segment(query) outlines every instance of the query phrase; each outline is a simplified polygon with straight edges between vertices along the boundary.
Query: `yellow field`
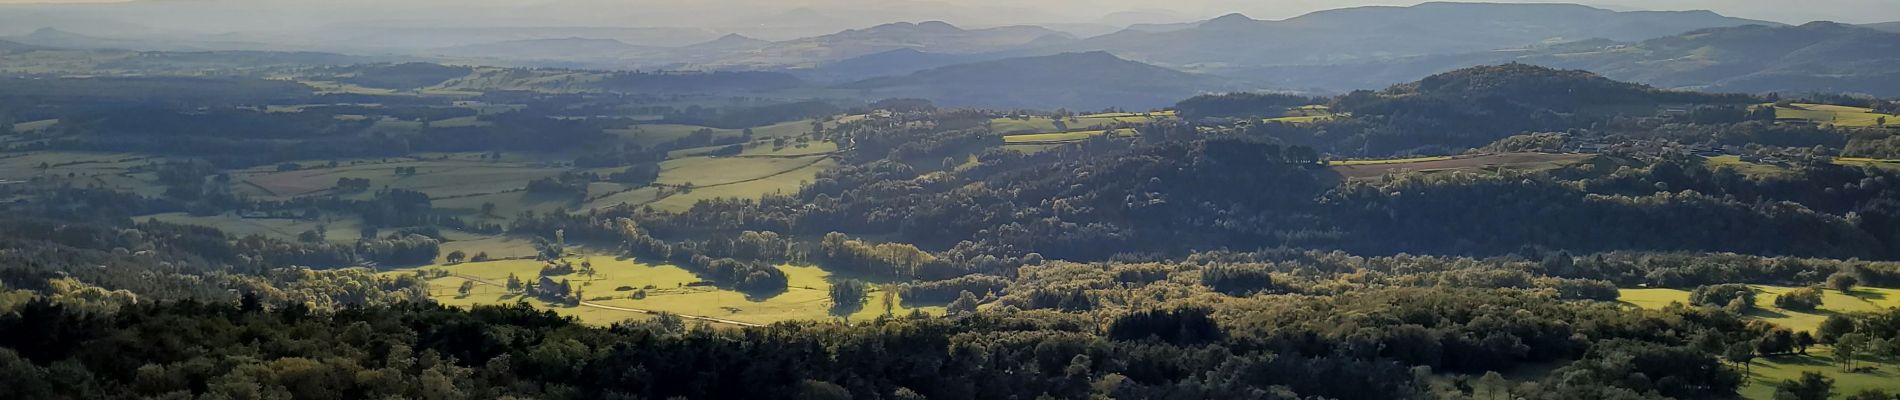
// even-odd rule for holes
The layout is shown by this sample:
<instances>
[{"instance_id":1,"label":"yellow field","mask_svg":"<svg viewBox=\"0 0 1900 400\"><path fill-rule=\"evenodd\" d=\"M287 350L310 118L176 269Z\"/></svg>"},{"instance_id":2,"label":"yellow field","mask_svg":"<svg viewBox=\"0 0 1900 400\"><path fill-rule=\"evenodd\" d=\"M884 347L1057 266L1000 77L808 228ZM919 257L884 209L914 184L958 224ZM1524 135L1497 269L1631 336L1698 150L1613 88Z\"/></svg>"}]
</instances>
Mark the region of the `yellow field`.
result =
<instances>
[{"instance_id":1,"label":"yellow field","mask_svg":"<svg viewBox=\"0 0 1900 400\"><path fill-rule=\"evenodd\" d=\"M32 121L15 123L12 128L15 132L28 132L41 130L52 126L58 123L59 119L48 119L44 120Z\"/></svg>"},{"instance_id":2,"label":"yellow field","mask_svg":"<svg viewBox=\"0 0 1900 400\"><path fill-rule=\"evenodd\" d=\"M1856 288L1852 296L1832 290L1824 290L1823 305L1813 313L1779 309L1774 307L1774 299L1779 295L1795 288L1763 285L1750 285L1758 291L1756 309L1748 315L1798 331L1815 329L1826 318L1828 313L1877 311L1892 307L1900 307L1900 289L1872 288L1868 287ZM1690 295L1689 291L1677 289L1622 289L1620 298L1621 302L1648 309L1659 309L1673 302L1687 303Z\"/></svg>"},{"instance_id":3,"label":"yellow field","mask_svg":"<svg viewBox=\"0 0 1900 400\"><path fill-rule=\"evenodd\" d=\"M1900 160L1886 160L1867 158L1844 157L1834 159L1833 163L1838 165L1881 168L1896 169L1900 169Z\"/></svg>"},{"instance_id":4,"label":"yellow field","mask_svg":"<svg viewBox=\"0 0 1900 400\"><path fill-rule=\"evenodd\" d=\"M576 264L582 259L590 261L598 272L593 278L578 274L561 277L582 288L586 301L604 306L668 312L761 324L784 321L834 319L828 294L830 273L819 268L806 266L779 266L788 275L789 289L778 293L752 294L706 286L687 286L702 280L692 273L671 265L656 265L605 256L571 257ZM455 265L443 265L390 271L385 274L411 274L418 269L437 268L486 281L503 283L511 272L525 281L535 280L543 262L531 260L509 260ZM468 279L453 275L429 281L431 297L444 304L464 306L476 304L506 304L524 300L500 287L478 284L473 292L465 297L458 294L458 287ZM574 307L556 306L526 298L529 303L579 318L591 324L606 324L645 316L639 313L583 306ZM880 300L881 292L873 292L863 307L848 316L853 320L873 318L886 312ZM909 313L900 301L894 301L893 315ZM927 313L942 314L942 307L921 307ZM646 291L645 299L633 299L635 291Z\"/></svg>"},{"instance_id":5,"label":"yellow field","mask_svg":"<svg viewBox=\"0 0 1900 400\"><path fill-rule=\"evenodd\" d=\"M1885 117L1889 125L1900 125L1900 116L1876 113L1867 108L1832 105L1812 104L1793 104L1792 107L1776 107L1775 112L1777 120L1802 120L1820 124L1829 124L1842 127L1876 127L1881 118Z\"/></svg>"}]
</instances>

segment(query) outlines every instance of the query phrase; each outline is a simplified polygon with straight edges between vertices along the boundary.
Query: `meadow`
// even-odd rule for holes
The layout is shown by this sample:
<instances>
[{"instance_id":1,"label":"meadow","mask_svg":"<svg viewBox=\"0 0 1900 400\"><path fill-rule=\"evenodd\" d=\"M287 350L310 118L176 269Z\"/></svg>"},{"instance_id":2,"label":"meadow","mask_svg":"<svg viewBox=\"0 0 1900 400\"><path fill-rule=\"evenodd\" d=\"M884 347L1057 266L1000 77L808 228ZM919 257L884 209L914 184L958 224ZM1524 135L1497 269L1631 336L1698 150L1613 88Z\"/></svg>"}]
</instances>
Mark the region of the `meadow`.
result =
<instances>
[{"instance_id":1,"label":"meadow","mask_svg":"<svg viewBox=\"0 0 1900 400\"><path fill-rule=\"evenodd\" d=\"M559 175L563 169L530 163L485 161L456 157L436 158L396 158L384 160L359 160L341 161L335 168L318 162L298 163L306 167L292 171L280 171L274 166L262 166L233 172L232 176L241 192L264 198L281 199L318 194L326 194L343 178L365 179L370 182L370 193L384 188L414 190L425 193L434 198L465 196L521 190L530 181ZM414 168L414 175L396 175L397 168ZM355 197L366 197L367 193Z\"/></svg>"},{"instance_id":2,"label":"meadow","mask_svg":"<svg viewBox=\"0 0 1900 400\"><path fill-rule=\"evenodd\" d=\"M553 278L567 280L582 290L584 300L591 305L573 306L555 305L511 293L502 287L480 284L468 295L459 294L457 289L470 277L487 282L502 283L512 274L526 281L537 279L544 262L535 260L510 260L431 266L388 271L384 274L412 274L425 269L442 269L454 275L429 280L431 297L444 304L463 306L479 304L509 304L522 301L578 318L590 324L604 325L629 319L648 318L646 314L618 309L660 311L756 324L766 324L784 321L846 318L853 320L874 318L887 313L901 315L916 310L941 315L943 307L906 305L895 297L889 310L883 307L882 292L874 289L862 307L848 312L835 311L827 293L834 275L818 267L785 265L778 267L788 275L788 289L773 293L748 293L699 284L703 281L691 272L672 265L652 264L636 260L588 254L566 259L577 264L590 261L597 272L593 277L576 274Z\"/></svg>"},{"instance_id":3,"label":"meadow","mask_svg":"<svg viewBox=\"0 0 1900 400\"><path fill-rule=\"evenodd\" d=\"M148 196L155 196L163 192L163 187L157 183L157 176L150 171L152 166L166 161L162 158L128 153L113 153L58 151L36 151L28 152L0 153L0 180L23 181L41 178L64 180L80 187L99 187L132 192Z\"/></svg>"},{"instance_id":4,"label":"meadow","mask_svg":"<svg viewBox=\"0 0 1900 400\"><path fill-rule=\"evenodd\" d=\"M1851 373L1841 371L1828 348L1809 349L1808 355L1790 355L1760 358L1753 363L1749 384L1740 391L1745 399L1773 399L1774 385L1784 380L1798 379L1803 371L1824 373L1836 380L1835 397L1841 398L1865 389L1879 388L1893 391L1895 379L1900 379L1900 362L1863 357L1864 364L1877 368L1873 373ZM1749 285L1757 290L1756 309L1747 316L1798 331L1814 331L1830 314L1877 311L1900 306L1900 289L1859 287L1848 293L1824 289L1823 305L1815 311L1807 312L1781 309L1773 306L1776 296L1796 288L1764 285ZM1621 290L1620 300L1626 304L1647 309L1659 309L1673 303L1688 303L1690 291L1677 289L1642 288Z\"/></svg>"},{"instance_id":5,"label":"meadow","mask_svg":"<svg viewBox=\"0 0 1900 400\"><path fill-rule=\"evenodd\" d=\"M1141 124L1173 118L1175 113L1169 111L1146 113L1106 113L1083 115L1070 118L1058 119L1043 116L1013 118L1009 117L991 119L991 130L1004 135L1034 133L1047 133L1071 131L1085 131L1120 123Z\"/></svg>"},{"instance_id":6,"label":"meadow","mask_svg":"<svg viewBox=\"0 0 1900 400\"><path fill-rule=\"evenodd\" d=\"M1900 116L1877 113L1868 108L1818 104L1806 104L1799 103L1786 106L1775 106L1775 116L1777 120L1786 120L1803 121L1819 124L1835 125L1841 127L1874 127L1881 126L1881 119L1885 119L1887 124L1900 124Z\"/></svg>"},{"instance_id":7,"label":"meadow","mask_svg":"<svg viewBox=\"0 0 1900 400\"><path fill-rule=\"evenodd\" d=\"M1862 287L1856 288L1849 294L1833 290L1824 290L1823 305L1813 312L1805 312L1780 309L1773 306L1776 296L1796 288L1762 285L1750 285L1757 290L1756 310L1749 313L1750 317L1760 319L1799 331L1812 330L1833 313L1844 313L1878 311L1893 307L1900 307L1900 289ZM1674 302L1687 303L1691 292L1680 289L1653 288L1622 289L1620 298L1623 303L1647 309L1658 309Z\"/></svg>"},{"instance_id":8,"label":"meadow","mask_svg":"<svg viewBox=\"0 0 1900 400\"><path fill-rule=\"evenodd\" d=\"M1054 144L1069 143L1084 140L1089 138L1111 134L1120 137L1134 136L1138 133L1131 129L1117 129L1112 132L1105 130L1074 131L1070 132L1024 134L1007 135L1003 137L1005 144Z\"/></svg>"},{"instance_id":9,"label":"meadow","mask_svg":"<svg viewBox=\"0 0 1900 400\"><path fill-rule=\"evenodd\" d=\"M1266 122L1273 122L1295 124L1299 124L1310 123L1329 120L1343 116L1343 114L1335 114L1325 105L1307 105L1288 110L1282 117L1270 118L1263 120Z\"/></svg>"},{"instance_id":10,"label":"meadow","mask_svg":"<svg viewBox=\"0 0 1900 400\"><path fill-rule=\"evenodd\" d=\"M150 219L168 223L213 227L221 230L230 235L240 237L256 235L287 241L297 241L301 233L323 227L327 241L337 243L354 243L361 238L361 220L354 218L330 218L315 221L311 220L286 218L248 218L228 213L206 216L192 215L185 213L163 213L136 217L137 222Z\"/></svg>"}]
</instances>

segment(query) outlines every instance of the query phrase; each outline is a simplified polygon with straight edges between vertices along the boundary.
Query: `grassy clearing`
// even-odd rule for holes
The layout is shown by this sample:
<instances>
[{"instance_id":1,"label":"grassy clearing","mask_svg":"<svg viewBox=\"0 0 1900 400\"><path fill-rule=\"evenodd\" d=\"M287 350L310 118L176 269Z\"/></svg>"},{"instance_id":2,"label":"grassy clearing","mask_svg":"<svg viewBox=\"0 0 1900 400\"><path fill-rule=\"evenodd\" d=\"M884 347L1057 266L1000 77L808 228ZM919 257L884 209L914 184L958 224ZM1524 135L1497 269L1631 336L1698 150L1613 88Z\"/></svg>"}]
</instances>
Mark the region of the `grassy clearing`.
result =
<instances>
[{"instance_id":1,"label":"grassy clearing","mask_svg":"<svg viewBox=\"0 0 1900 400\"><path fill-rule=\"evenodd\" d=\"M1842 157L1834 160L1833 163L1838 165L1881 168L1892 169L1900 169L1900 160L1887 160L1867 158L1847 157Z\"/></svg>"},{"instance_id":2,"label":"grassy clearing","mask_svg":"<svg viewBox=\"0 0 1900 400\"><path fill-rule=\"evenodd\" d=\"M1818 372L1835 379L1834 398L1842 398L1869 389L1881 389L1890 392L1900 391L1900 363L1870 358L1861 358L1862 366L1876 367L1876 372L1854 373L1841 371L1830 349L1824 348L1809 349L1809 354L1771 357L1758 359L1749 369L1752 373L1748 378L1748 385L1739 390L1743 398L1765 400L1774 398L1775 386L1784 380L1798 380L1803 372Z\"/></svg>"},{"instance_id":3,"label":"grassy clearing","mask_svg":"<svg viewBox=\"0 0 1900 400\"><path fill-rule=\"evenodd\" d=\"M255 235L295 242L302 232L314 230L321 226L326 230L327 241L338 243L353 243L361 238L361 221L355 218L338 218L319 221L279 218L244 218L230 213L208 216L199 216L182 213L164 213L133 218L137 221L144 221L149 218L168 223L203 226L216 228L228 234L241 237Z\"/></svg>"},{"instance_id":4,"label":"grassy clearing","mask_svg":"<svg viewBox=\"0 0 1900 400\"><path fill-rule=\"evenodd\" d=\"M1089 130L1119 123L1147 123L1172 118L1173 112L1158 112L1149 114L1133 113L1111 113L1084 115L1071 118L1057 119L1046 117L1008 118L996 118L991 120L991 130L1006 135L1013 134L1044 133Z\"/></svg>"},{"instance_id":5,"label":"grassy clearing","mask_svg":"<svg viewBox=\"0 0 1900 400\"><path fill-rule=\"evenodd\" d=\"M1802 372L1816 372L1825 374L1836 380L1835 398L1842 398L1866 389L1900 390L1900 364L1889 360L1863 359L1864 365L1877 367L1874 373L1852 373L1840 371L1827 347L1810 349L1810 354L1769 357L1756 360L1746 386L1741 389L1742 397L1749 399L1772 399L1775 385L1784 380L1798 379ZM1798 331L1812 331L1829 315L1836 313L1877 311L1900 306L1900 289L1858 287L1850 295L1832 290L1824 290L1823 305L1813 313L1774 308L1773 303L1776 296L1796 288L1764 285L1750 285L1758 291L1755 311L1748 313L1749 317L1763 320ZM1647 309L1660 309L1672 303L1687 303L1691 292L1678 289L1622 289L1620 299L1624 303Z\"/></svg>"},{"instance_id":6,"label":"grassy clearing","mask_svg":"<svg viewBox=\"0 0 1900 400\"><path fill-rule=\"evenodd\" d=\"M463 251L467 256L472 257L481 253L486 253L493 259L509 258L532 257L537 254L537 250L533 247L531 239L522 237L478 235L449 231L445 231L444 235L447 240L441 246L441 254L436 258L436 263L446 263L446 255L454 251Z\"/></svg>"},{"instance_id":7,"label":"grassy clearing","mask_svg":"<svg viewBox=\"0 0 1900 400\"><path fill-rule=\"evenodd\" d=\"M789 277L788 289L775 293L747 293L706 286L688 286L702 280L689 271L670 265L657 265L605 256L572 257L572 262L589 261L599 273L592 277L576 274L554 278L567 280L582 288L586 301L608 306L669 312L762 324L795 320L817 320L838 318L827 295L833 275L819 268L807 266L779 266ZM500 287L480 285L468 296L459 295L456 290L467 279L452 276L431 280L431 296L443 304L464 306L476 304L509 304L521 300L596 324L606 324L644 316L638 313L580 307L556 306L510 294ZM524 280L537 279L542 262L531 260L505 260L488 262L422 267L437 268L494 282L505 282L510 273ZM886 312L880 300L882 292L873 292L863 307L847 314L852 320L873 318ZM891 313L900 314L911 312L895 300ZM922 307L927 313L942 313L942 307ZM386 272L392 274L414 273L415 268ZM635 292L645 291L644 298L635 299Z\"/></svg>"},{"instance_id":8,"label":"grassy clearing","mask_svg":"<svg viewBox=\"0 0 1900 400\"><path fill-rule=\"evenodd\" d=\"M1705 164L1711 168L1732 168L1745 175L1757 177L1783 175L1790 173L1789 169L1784 166L1770 164L1754 163L1741 160L1740 156L1732 155L1723 155L1705 158Z\"/></svg>"},{"instance_id":9,"label":"grassy clearing","mask_svg":"<svg viewBox=\"0 0 1900 400\"><path fill-rule=\"evenodd\" d=\"M420 191L434 198L463 196L507 192L525 188L529 181L559 175L562 170L519 163L478 161L454 159L444 160L426 160L396 159L388 162L374 161L346 162L333 169L312 162L306 169L280 172L271 166L248 169L232 174L240 189L249 189L248 194L269 198L286 198L327 193L342 178L368 179L371 183L371 192L385 187ZM415 168L416 175L399 176L394 173L397 168Z\"/></svg>"},{"instance_id":10,"label":"grassy clearing","mask_svg":"<svg viewBox=\"0 0 1900 400\"><path fill-rule=\"evenodd\" d=\"M1112 134L1118 137L1126 137L1133 136L1138 133L1131 129L1119 129L1112 132L1104 130L1076 131L1070 132L1028 134L1008 135L1004 137L1004 143L1009 144L1040 144L1063 143L1079 141L1098 136Z\"/></svg>"},{"instance_id":11,"label":"grassy clearing","mask_svg":"<svg viewBox=\"0 0 1900 400\"><path fill-rule=\"evenodd\" d=\"M1779 295L1795 288L1763 285L1750 285L1758 291L1755 311L1748 313L1750 317L1761 319L1798 331L1815 329L1829 314L1877 311L1892 307L1900 307L1900 289L1875 288L1865 287L1855 289L1851 295L1832 290L1824 290L1823 305L1812 313L1774 308L1774 299ZM1690 291L1678 289L1622 289L1620 299L1624 303L1648 309L1658 309L1673 303L1688 303Z\"/></svg>"},{"instance_id":12,"label":"grassy clearing","mask_svg":"<svg viewBox=\"0 0 1900 400\"><path fill-rule=\"evenodd\" d=\"M1900 116L1877 113L1868 108L1815 104L1802 104L1798 103L1787 107L1775 106L1776 120L1804 121L1817 124L1825 124L1843 127L1875 127L1879 125L1880 119L1884 117L1888 124L1900 124Z\"/></svg>"},{"instance_id":13,"label":"grassy clearing","mask_svg":"<svg viewBox=\"0 0 1900 400\"><path fill-rule=\"evenodd\" d=\"M695 188L686 193L673 194L649 204L657 209L672 211L684 210L701 200L719 198L744 198L757 199L767 194L796 192L804 183L815 180L817 173L837 166L837 162L829 158L806 157L793 159L766 158L756 159L734 158L678 160L685 162L677 165L680 169L662 171L661 182L679 181L688 177L705 177L724 180L710 181L695 181ZM739 163L734 160L750 160L752 163ZM764 170L749 168L748 164L753 167L764 166ZM703 170L717 170L710 174Z\"/></svg>"},{"instance_id":14,"label":"grassy clearing","mask_svg":"<svg viewBox=\"0 0 1900 400\"><path fill-rule=\"evenodd\" d=\"M79 186L95 186L136 193L149 196L162 193L164 188L158 184L156 176L147 170L149 166L163 162L164 158L128 153L110 153L55 151L0 153L0 180L21 181L44 178L68 181Z\"/></svg>"},{"instance_id":15,"label":"grassy clearing","mask_svg":"<svg viewBox=\"0 0 1900 400\"><path fill-rule=\"evenodd\" d=\"M1280 117L1264 119L1264 122L1274 122L1294 124L1302 124L1330 120L1344 116L1344 114L1336 114L1330 111L1329 107L1325 105L1307 105L1288 110L1285 114Z\"/></svg>"},{"instance_id":16,"label":"grassy clearing","mask_svg":"<svg viewBox=\"0 0 1900 400\"><path fill-rule=\"evenodd\" d=\"M45 129L57 124L60 121L57 119L48 119L44 120L32 121L15 123L12 128L15 132L33 132Z\"/></svg>"}]
</instances>

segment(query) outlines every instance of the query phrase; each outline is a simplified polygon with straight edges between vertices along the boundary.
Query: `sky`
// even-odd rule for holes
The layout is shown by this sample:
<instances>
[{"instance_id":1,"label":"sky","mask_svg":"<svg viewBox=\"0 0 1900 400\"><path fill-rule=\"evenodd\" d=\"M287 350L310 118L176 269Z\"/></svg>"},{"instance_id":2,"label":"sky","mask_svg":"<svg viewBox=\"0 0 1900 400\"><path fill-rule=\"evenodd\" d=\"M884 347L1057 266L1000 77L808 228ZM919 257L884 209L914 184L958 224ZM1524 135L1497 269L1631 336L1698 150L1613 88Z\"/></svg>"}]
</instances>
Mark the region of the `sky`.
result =
<instances>
[{"instance_id":1,"label":"sky","mask_svg":"<svg viewBox=\"0 0 1900 400\"><path fill-rule=\"evenodd\" d=\"M123 5L92 5L87 8L118 8L133 16L153 18L153 25L195 26L209 29L254 30L258 28L334 24L356 20L401 20L422 18L439 13L442 19L502 23L508 18L536 18L532 22L583 25L652 26L661 25L720 28L757 22L801 6L837 14L853 14L838 23L857 24L880 19L885 21L939 19L974 26L1026 23L1096 23L1175 22L1204 19L1237 11L1259 19L1283 19L1318 10L1371 5L1413 5L1421 0L886 0L130 0L127 5L185 5L191 12L153 13L143 7ZM1863 23L1900 21L1900 0L1464 0L1499 2L1569 2L1620 10L1673 10L1706 9L1732 16L1796 24L1817 20ZM111 2L115 0L0 0L0 4L64 4ZM526 10L491 13L502 17L471 17L481 8ZM1 19L17 7L0 8ZM202 24L194 18L212 18Z\"/></svg>"}]
</instances>

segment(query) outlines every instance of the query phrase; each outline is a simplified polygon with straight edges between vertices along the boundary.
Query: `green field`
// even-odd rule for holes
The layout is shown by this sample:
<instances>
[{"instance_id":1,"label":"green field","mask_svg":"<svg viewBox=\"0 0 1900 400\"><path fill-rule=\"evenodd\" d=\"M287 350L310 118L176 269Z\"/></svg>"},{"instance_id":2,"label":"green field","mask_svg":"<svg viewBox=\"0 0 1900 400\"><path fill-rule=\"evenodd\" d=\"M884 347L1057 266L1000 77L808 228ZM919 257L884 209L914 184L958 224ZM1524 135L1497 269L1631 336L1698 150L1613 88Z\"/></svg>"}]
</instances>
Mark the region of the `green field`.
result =
<instances>
[{"instance_id":1,"label":"green field","mask_svg":"<svg viewBox=\"0 0 1900 400\"><path fill-rule=\"evenodd\" d=\"M817 267L803 266L780 266L789 278L788 289L779 293L752 294L706 286L688 286L702 280L690 272L671 265L657 265L606 256L571 257L576 264L583 259L592 263L598 272L593 278L578 274L561 277L582 288L586 301L603 306L668 312L760 324L797 320L835 319L828 296L831 274ZM417 269L440 268L455 274L470 276L489 282L504 282L510 273L524 280L536 279L543 263L535 260L507 260L393 270L387 274L413 274ZM468 296L458 295L458 288L466 279L452 275L430 281L431 296L443 304L463 306L478 304L510 304L523 299L497 286L480 285ZM585 306L569 307L552 305L526 298L532 304L577 317L591 324L606 324L646 316L639 313ZM886 312L880 300L881 292L873 292L863 307L848 316L854 320L873 318ZM891 313L904 314L913 310L896 301ZM925 313L942 314L942 307L922 307ZM647 295L641 299L634 299L634 293L642 289Z\"/></svg>"},{"instance_id":2,"label":"green field","mask_svg":"<svg viewBox=\"0 0 1900 400\"><path fill-rule=\"evenodd\" d=\"M1752 176L1776 176L1790 173L1787 167L1777 165L1748 162L1741 160L1740 156L1730 155L1708 157L1704 160L1706 165L1712 168L1732 168L1745 175Z\"/></svg>"},{"instance_id":3,"label":"green field","mask_svg":"<svg viewBox=\"0 0 1900 400\"><path fill-rule=\"evenodd\" d=\"M693 184L692 189L684 193L674 193L649 204L658 209L672 211L684 210L701 200L717 198L746 198L755 199L771 193L795 193L804 183L814 181L818 172L838 166L837 162L828 156L810 156L793 158L737 157L712 158L701 157L672 160L662 163L662 173L657 183L669 185Z\"/></svg>"},{"instance_id":4,"label":"green field","mask_svg":"<svg viewBox=\"0 0 1900 400\"><path fill-rule=\"evenodd\" d=\"M1777 120L1788 120L1805 121L1817 124L1825 124L1843 127L1874 127L1879 125L1880 119L1884 117L1889 125L1900 125L1900 116L1876 113L1867 108L1832 105L1812 104L1794 104L1784 107L1776 105L1775 114Z\"/></svg>"},{"instance_id":5,"label":"green field","mask_svg":"<svg viewBox=\"0 0 1900 400\"><path fill-rule=\"evenodd\" d=\"M157 183L157 176L149 170L150 166L164 162L163 158L136 154L58 151L36 151L30 152L0 153L0 180L21 181L42 178L66 181L81 187L101 187L132 192L148 196L155 196L163 192L163 187Z\"/></svg>"},{"instance_id":6,"label":"green field","mask_svg":"<svg viewBox=\"0 0 1900 400\"><path fill-rule=\"evenodd\" d=\"M1169 112L1145 113L1109 113L1085 115L1059 120L1048 117L1007 118L996 118L991 120L991 130L1003 135L1031 133L1044 133L1072 131L1101 130L1096 128L1121 123L1147 123L1172 118L1174 114Z\"/></svg>"},{"instance_id":7,"label":"green field","mask_svg":"<svg viewBox=\"0 0 1900 400\"><path fill-rule=\"evenodd\" d=\"M1836 379L1835 398L1842 398L1865 389L1881 388L1891 392L1900 391L1900 364L1892 360L1862 359L1865 365L1877 367L1878 371L1871 373L1850 373L1841 371L1827 348L1810 349L1810 355L1794 355L1763 358L1755 361L1748 385L1740 390L1743 397L1750 399L1773 399L1774 385L1784 380L1796 379L1805 371L1822 373ZM1823 305L1813 313L1780 309L1773 306L1775 297L1795 288L1763 285L1750 285L1758 291L1756 309L1747 315L1798 331L1812 331L1832 313L1880 311L1892 307L1900 307L1900 289L1872 288L1864 287L1855 289L1851 295L1832 290L1824 290ZM1687 303L1691 292L1678 289L1622 289L1620 299L1624 303L1648 309L1659 309L1673 303Z\"/></svg>"},{"instance_id":8,"label":"green field","mask_svg":"<svg viewBox=\"0 0 1900 400\"><path fill-rule=\"evenodd\" d=\"M255 235L295 242L302 232L314 230L321 226L325 228L327 241L339 243L353 243L360 239L361 221L355 218L340 218L322 221L282 218L247 218L227 213L210 216L197 216L184 213L166 213L135 217L136 222L154 219L162 222L212 227L223 231L227 234L241 237Z\"/></svg>"},{"instance_id":9,"label":"green field","mask_svg":"<svg viewBox=\"0 0 1900 400\"><path fill-rule=\"evenodd\" d=\"M529 181L559 175L563 169L518 162L491 162L462 158L421 160L406 158L395 158L388 161L376 160L343 161L337 168L324 167L322 162L306 162L304 169L293 171L277 171L275 166L264 166L238 171L232 174L238 192L260 197L279 199L326 193L342 178L368 179L372 192L385 188L414 190L428 194L433 198L467 196L514 191L525 188ZM394 173L397 168L416 168L416 175L399 176Z\"/></svg>"},{"instance_id":10,"label":"green field","mask_svg":"<svg viewBox=\"0 0 1900 400\"><path fill-rule=\"evenodd\" d=\"M1892 307L1900 307L1900 289L1894 289L1863 287L1855 289L1851 295L1832 290L1824 290L1823 305L1813 313L1780 309L1773 306L1775 297L1795 288L1763 285L1750 285L1757 290L1757 311L1749 312L1749 316L1799 331L1815 329L1830 313L1877 311ZM1673 302L1688 303L1690 291L1678 289L1622 289L1620 298L1621 302L1648 309L1659 309Z\"/></svg>"},{"instance_id":11,"label":"green field","mask_svg":"<svg viewBox=\"0 0 1900 400\"><path fill-rule=\"evenodd\" d=\"M1747 386L1741 388L1740 393L1746 399L1766 400L1774 398L1775 386L1785 380L1797 380L1803 372L1818 372L1835 379L1834 398L1842 398L1869 389L1880 389L1891 393L1900 392L1900 364L1888 359L1860 358L1861 366L1875 367L1877 371L1865 373L1853 373L1842 371L1827 347L1809 349L1809 355L1792 355L1760 358L1748 369L1753 373L1749 377Z\"/></svg>"},{"instance_id":12,"label":"green field","mask_svg":"<svg viewBox=\"0 0 1900 400\"><path fill-rule=\"evenodd\" d=\"M1290 109L1283 116L1265 119L1264 122L1275 122L1295 124L1302 124L1334 119L1341 116L1330 111L1329 107L1324 105L1309 105Z\"/></svg>"},{"instance_id":13,"label":"green field","mask_svg":"<svg viewBox=\"0 0 1900 400\"><path fill-rule=\"evenodd\" d=\"M1003 137L1006 144L1050 144L1074 142L1111 133L1104 130L1083 131L1008 135ZM1112 134L1119 137L1129 137L1137 134L1133 129L1117 129Z\"/></svg>"}]
</instances>

